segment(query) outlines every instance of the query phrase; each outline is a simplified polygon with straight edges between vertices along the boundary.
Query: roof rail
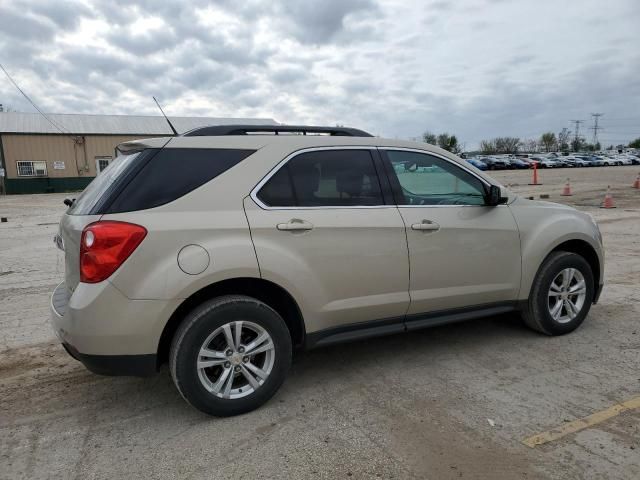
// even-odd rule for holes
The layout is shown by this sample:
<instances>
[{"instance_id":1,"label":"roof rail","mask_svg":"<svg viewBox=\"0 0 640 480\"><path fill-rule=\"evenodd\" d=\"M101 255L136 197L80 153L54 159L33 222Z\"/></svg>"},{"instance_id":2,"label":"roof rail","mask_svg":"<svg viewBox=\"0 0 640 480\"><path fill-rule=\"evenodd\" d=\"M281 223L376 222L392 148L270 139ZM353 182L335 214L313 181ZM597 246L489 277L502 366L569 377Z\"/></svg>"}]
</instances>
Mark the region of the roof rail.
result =
<instances>
[{"instance_id":1,"label":"roof rail","mask_svg":"<svg viewBox=\"0 0 640 480\"><path fill-rule=\"evenodd\" d=\"M263 133L272 133L276 135L280 133L297 133L302 135L313 134L324 134L332 136L370 137L374 136L362 130L353 128L339 127L303 126L279 125L220 125L218 126L208 126L195 128L183 134L183 136L218 136L258 134Z\"/></svg>"}]
</instances>

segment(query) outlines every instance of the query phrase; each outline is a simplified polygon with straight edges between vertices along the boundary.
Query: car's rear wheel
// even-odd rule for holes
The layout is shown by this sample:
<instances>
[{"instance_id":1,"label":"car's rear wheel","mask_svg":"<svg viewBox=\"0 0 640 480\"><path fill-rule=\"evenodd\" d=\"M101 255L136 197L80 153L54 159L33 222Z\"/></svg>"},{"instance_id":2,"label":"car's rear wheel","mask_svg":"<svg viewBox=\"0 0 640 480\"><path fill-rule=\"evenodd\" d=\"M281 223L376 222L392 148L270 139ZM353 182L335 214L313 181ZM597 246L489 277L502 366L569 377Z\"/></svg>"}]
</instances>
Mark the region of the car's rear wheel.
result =
<instances>
[{"instance_id":1,"label":"car's rear wheel","mask_svg":"<svg viewBox=\"0 0 640 480\"><path fill-rule=\"evenodd\" d=\"M207 414L218 416L228 416L248 412L260 406L273 396L284 380L291 363L292 346L290 334L285 323L278 313L265 304L250 297L233 295L221 297L203 303L190 312L179 327L172 341L170 357L170 369L175 384L181 394L191 405Z\"/></svg>"},{"instance_id":2,"label":"car's rear wheel","mask_svg":"<svg viewBox=\"0 0 640 480\"><path fill-rule=\"evenodd\" d=\"M561 335L575 330L584 320L590 309L594 295L594 280L592 271L586 260L579 255L570 252L558 251L551 254L546 258L539 270L533 283L528 303L522 313L523 318L526 324L533 329L548 335Z\"/></svg>"}]
</instances>

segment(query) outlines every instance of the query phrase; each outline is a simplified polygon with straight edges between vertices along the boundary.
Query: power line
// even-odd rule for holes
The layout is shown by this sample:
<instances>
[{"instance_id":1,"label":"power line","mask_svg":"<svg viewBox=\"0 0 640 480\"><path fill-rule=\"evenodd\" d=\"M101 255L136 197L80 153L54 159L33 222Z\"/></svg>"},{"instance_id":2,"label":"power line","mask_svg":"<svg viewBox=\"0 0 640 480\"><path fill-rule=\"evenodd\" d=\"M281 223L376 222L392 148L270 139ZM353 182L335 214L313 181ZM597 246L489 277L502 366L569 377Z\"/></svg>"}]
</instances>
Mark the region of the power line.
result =
<instances>
[{"instance_id":1,"label":"power line","mask_svg":"<svg viewBox=\"0 0 640 480\"><path fill-rule=\"evenodd\" d=\"M595 145L598 143L598 130L602 129L603 128L598 126L599 117L600 117L604 115L604 113L592 113L591 115L594 119L594 126L589 128L593 130L593 139L592 144Z\"/></svg>"},{"instance_id":2,"label":"power line","mask_svg":"<svg viewBox=\"0 0 640 480\"><path fill-rule=\"evenodd\" d=\"M43 112L19 86L14 80L1 63L0 64L0 68L5 74L9 80L15 87L27 100L53 127L57 129L60 133L67 134L72 134L68 131L65 132L63 128L57 124Z\"/></svg>"}]
</instances>

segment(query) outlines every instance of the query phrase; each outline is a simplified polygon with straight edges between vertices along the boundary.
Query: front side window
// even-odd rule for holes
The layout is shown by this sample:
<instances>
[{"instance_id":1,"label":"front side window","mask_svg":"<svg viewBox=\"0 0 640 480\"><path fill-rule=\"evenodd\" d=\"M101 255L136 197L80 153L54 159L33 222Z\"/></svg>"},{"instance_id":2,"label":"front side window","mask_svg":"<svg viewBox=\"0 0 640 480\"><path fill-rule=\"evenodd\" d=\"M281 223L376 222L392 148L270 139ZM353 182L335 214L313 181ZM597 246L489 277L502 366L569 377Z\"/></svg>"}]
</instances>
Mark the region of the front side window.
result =
<instances>
[{"instance_id":1,"label":"front side window","mask_svg":"<svg viewBox=\"0 0 640 480\"><path fill-rule=\"evenodd\" d=\"M28 177L39 176L47 176L47 166L45 161L17 161L17 172L18 176Z\"/></svg>"},{"instance_id":2,"label":"front side window","mask_svg":"<svg viewBox=\"0 0 640 480\"><path fill-rule=\"evenodd\" d=\"M265 204L272 207L322 207L345 206L371 206L384 204L378 177L370 151L353 149L337 150L332 149L302 153L296 156L279 169L258 192L258 198Z\"/></svg>"},{"instance_id":3,"label":"front side window","mask_svg":"<svg viewBox=\"0 0 640 480\"><path fill-rule=\"evenodd\" d=\"M450 162L431 155L416 152L387 150L386 154L399 185L396 193L398 205L484 205L485 201L484 196L485 192L483 183L476 177Z\"/></svg>"}]
</instances>

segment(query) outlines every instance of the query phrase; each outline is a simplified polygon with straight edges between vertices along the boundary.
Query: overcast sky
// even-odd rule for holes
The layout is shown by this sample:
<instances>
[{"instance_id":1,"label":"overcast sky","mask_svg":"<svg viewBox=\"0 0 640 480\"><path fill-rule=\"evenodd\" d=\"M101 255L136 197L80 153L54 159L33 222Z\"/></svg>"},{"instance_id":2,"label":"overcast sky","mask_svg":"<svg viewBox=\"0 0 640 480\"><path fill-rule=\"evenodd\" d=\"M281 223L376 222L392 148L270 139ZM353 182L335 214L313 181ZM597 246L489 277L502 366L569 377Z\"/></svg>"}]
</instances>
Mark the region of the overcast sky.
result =
<instances>
[{"instance_id":1,"label":"overcast sky","mask_svg":"<svg viewBox=\"0 0 640 480\"><path fill-rule=\"evenodd\" d=\"M56 1L0 0L0 60L18 83L48 113L158 114L150 96L158 96L168 115L245 116L271 117L280 122L355 126L388 137L412 138L426 130L455 133L471 149L482 139L502 135L529 138L570 126L569 119L587 119L583 129L590 137L591 112L604 112L602 143L618 143L640 136L640 0L428 0L285 0L158 1L148 0ZM0 76L0 102L19 111L35 111L5 78Z\"/></svg>"}]
</instances>

